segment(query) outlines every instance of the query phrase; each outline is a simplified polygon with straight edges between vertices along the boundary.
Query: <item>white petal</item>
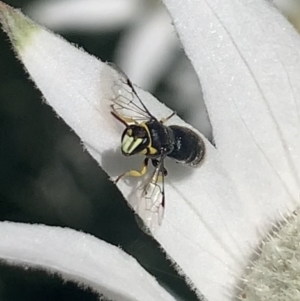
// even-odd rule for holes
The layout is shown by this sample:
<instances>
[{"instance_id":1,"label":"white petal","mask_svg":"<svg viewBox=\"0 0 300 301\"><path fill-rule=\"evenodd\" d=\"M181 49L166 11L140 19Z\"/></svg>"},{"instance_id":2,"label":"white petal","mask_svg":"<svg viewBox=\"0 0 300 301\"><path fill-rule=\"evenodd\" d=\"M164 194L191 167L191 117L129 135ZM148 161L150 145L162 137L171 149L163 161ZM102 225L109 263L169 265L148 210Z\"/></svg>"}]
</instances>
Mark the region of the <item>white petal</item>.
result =
<instances>
[{"instance_id":1,"label":"white petal","mask_svg":"<svg viewBox=\"0 0 300 301\"><path fill-rule=\"evenodd\" d=\"M146 15L133 27L131 31L124 34L119 44L116 55L116 60L118 64L126 72L133 82L145 89L152 89L155 87L169 65L174 61L177 49L179 49L179 43L172 27L170 17L166 12L163 7L159 7Z\"/></svg>"},{"instance_id":2,"label":"white petal","mask_svg":"<svg viewBox=\"0 0 300 301\"><path fill-rule=\"evenodd\" d=\"M214 137L224 163L232 173L232 178L238 187L242 198L248 201L250 216L259 223L268 215L273 216L277 210L284 211L288 206L292 211L298 203L300 178L300 116L299 110L300 88L299 76L300 72L299 36L280 14L263 1L254 1L248 2L228 1L219 6L218 1L178 1L166 0L168 7L174 15L175 21L189 55L201 80L206 101L214 131ZM260 214L256 215L258 205Z\"/></svg>"},{"instance_id":3,"label":"white petal","mask_svg":"<svg viewBox=\"0 0 300 301\"><path fill-rule=\"evenodd\" d=\"M57 227L50 227L42 225L37 225L21 224L6 222L0 222L0 257L12 264L21 264L25 266L30 266L42 268L50 272L56 272L66 279L82 284L87 285L95 291L113 300L118 300L122 301L127 300L174 300L139 264L135 259L128 255L120 249L96 238L88 234L81 233L70 229Z\"/></svg>"},{"instance_id":4,"label":"white petal","mask_svg":"<svg viewBox=\"0 0 300 301\"><path fill-rule=\"evenodd\" d=\"M136 17L139 9L139 1L135 0L57 0L53 0L48 2L31 3L26 10L33 19L53 29L74 30L104 30L116 30L128 23L132 23L132 19Z\"/></svg>"},{"instance_id":5,"label":"white petal","mask_svg":"<svg viewBox=\"0 0 300 301\"><path fill-rule=\"evenodd\" d=\"M232 185L222 165L219 152L206 141L206 158L199 168L193 169L166 162L169 174L166 180L166 210L163 222L155 237L171 257L190 278L196 287L201 289L205 295L213 300L230 300L232 292L229 288L233 288L244 254L248 255L248 239L253 242L258 234L243 220L246 214L244 204L239 203ZM117 75L104 64L50 33L36 26L23 17L2 4L2 21L22 61L38 87L43 93L47 101L55 110L75 131L79 135L90 152L109 175L115 176L124 171L124 164L131 161L119 155L118 147L122 129L110 115L109 98ZM147 93L139 90L140 95L153 114L159 118L168 116L170 111ZM135 182L120 181L119 187L130 203L136 198ZM189 126L177 117L173 117L171 123ZM236 241L244 240L243 247L237 247Z\"/></svg>"}]
</instances>

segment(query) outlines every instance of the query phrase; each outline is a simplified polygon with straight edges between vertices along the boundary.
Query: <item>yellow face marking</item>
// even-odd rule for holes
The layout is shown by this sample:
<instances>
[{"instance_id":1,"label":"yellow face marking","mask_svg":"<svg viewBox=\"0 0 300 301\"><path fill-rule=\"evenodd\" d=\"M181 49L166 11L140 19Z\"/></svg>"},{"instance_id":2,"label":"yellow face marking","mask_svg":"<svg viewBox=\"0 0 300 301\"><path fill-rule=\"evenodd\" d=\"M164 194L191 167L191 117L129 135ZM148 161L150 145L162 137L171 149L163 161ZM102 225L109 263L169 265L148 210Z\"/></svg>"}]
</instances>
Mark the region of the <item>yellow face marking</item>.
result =
<instances>
[{"instance_id":1,"label":"yellow face marking","mask_svg":"<svg viewBox=\"0 0 300 301\"><path fill-rule=\"evenodd\" d=\"M123 152L128 154L132 153L142 142L144 140L140 138L136 139L133 137L126 134L123 138L121 147Z\"/></svg>"}]
</instances>

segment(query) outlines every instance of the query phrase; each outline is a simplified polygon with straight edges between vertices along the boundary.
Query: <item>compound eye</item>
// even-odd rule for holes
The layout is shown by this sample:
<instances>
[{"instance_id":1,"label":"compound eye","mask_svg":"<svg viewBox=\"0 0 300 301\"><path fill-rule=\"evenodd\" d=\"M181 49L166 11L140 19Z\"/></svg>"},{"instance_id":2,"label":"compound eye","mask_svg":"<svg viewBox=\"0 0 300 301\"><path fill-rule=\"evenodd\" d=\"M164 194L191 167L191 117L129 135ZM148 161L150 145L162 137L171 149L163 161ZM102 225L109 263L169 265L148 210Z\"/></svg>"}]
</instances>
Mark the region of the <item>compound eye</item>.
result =
<instances>
[{"instance_id":1,"label":"compound eye","mask_svg":"<svg viewBox=\"0 0 300 301\"><path fill-rule=\"evenodd\" d=\"M133 135L134 136L137 138L147 138L147 134L146 130L142 127L137 127L134 132Z\"/></svg>"}]
</instances>

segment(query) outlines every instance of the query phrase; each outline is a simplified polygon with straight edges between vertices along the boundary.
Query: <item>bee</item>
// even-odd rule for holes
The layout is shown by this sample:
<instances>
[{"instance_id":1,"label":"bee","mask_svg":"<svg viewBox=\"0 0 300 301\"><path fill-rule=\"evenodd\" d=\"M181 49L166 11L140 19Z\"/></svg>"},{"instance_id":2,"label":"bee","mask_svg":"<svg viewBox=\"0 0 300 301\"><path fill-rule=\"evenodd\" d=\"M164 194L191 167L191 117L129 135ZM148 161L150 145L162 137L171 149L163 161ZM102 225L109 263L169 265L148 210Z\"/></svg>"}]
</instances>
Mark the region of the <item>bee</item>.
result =
<instances>
[{"instance_id":1,"label":"bee","mask_svg":"<svg viewBox=\"0 0 300 301\"><path fill-rule=\"evenodd\" d=\"M125 126L121 139L121 151L124 156L143 155L144 159L140 170L130 170L123 173L113 180L115 184L122 178L126 176L141 177L145 175L150 160L155 169L148 179L144 181L140 189L141 193L135 210L142 220L147 232L155 230L162 222L165 206L165 189L164 180L168 173L164 163L166 157L173 159L178 163L194 167L199 166L203 159L205 154L205 145L203 140L197 133L190 129L182 126L174 125L165 125L165 123L175 115L175 112L165 118L158 120L147 108L138 94L134 86L125 73L112 64L110 64L119 74L121 84L118 89L116 98L112 99L111 109L111 113L114 118Z\"/></svg>"}]
</instances>

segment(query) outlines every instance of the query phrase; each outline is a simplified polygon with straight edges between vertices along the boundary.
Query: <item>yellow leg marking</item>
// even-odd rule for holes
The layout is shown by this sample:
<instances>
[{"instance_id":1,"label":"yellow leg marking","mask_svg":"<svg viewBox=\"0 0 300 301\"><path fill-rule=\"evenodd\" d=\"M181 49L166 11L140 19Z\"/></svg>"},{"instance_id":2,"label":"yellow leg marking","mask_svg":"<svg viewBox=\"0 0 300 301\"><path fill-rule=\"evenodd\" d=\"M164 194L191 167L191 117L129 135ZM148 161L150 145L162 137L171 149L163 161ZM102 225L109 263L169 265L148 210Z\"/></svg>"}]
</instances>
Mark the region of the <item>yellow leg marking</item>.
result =
<instances>
[{"instance_id":1,"label":"yellow leg marking","mask_svg":"<svg viewBox=\"0 0 300 301\"><path fill-rule=\"evenodd\" d=\"M112 110L111 113L115 118L126 126L129 124L138 124L135 120L129 117L122 116L122 115L116 112L112 104L111 106Z\"/></svg>"},{"instance_id":2,"label":"yellow leg marking","mask_svg":"<svg viewBox=\"0 0 300 301\"><path fill-rule=\"evenodd\" d=\"M160 120L160 124L161 122L162 124L169 120L171 118L175 115L176 115L176 112L173 112L172 114L165 118L163 118Z\"/></svg>"},{"instance_id":3,"label":"yellow leg marking","mask_svg":"<svg viewBox=\"0 0 300 301\"><path fill-rule=\"evenodd\" d=\"M136 170L131 170L124 173L118 176L113 182L114 184L118 184L117 183L122 177L127 176L138 177L142 176L146 173L148 164L149 158L146 157L144 160L142 165L140 171Z\"/></svg>"}]
</instances>

